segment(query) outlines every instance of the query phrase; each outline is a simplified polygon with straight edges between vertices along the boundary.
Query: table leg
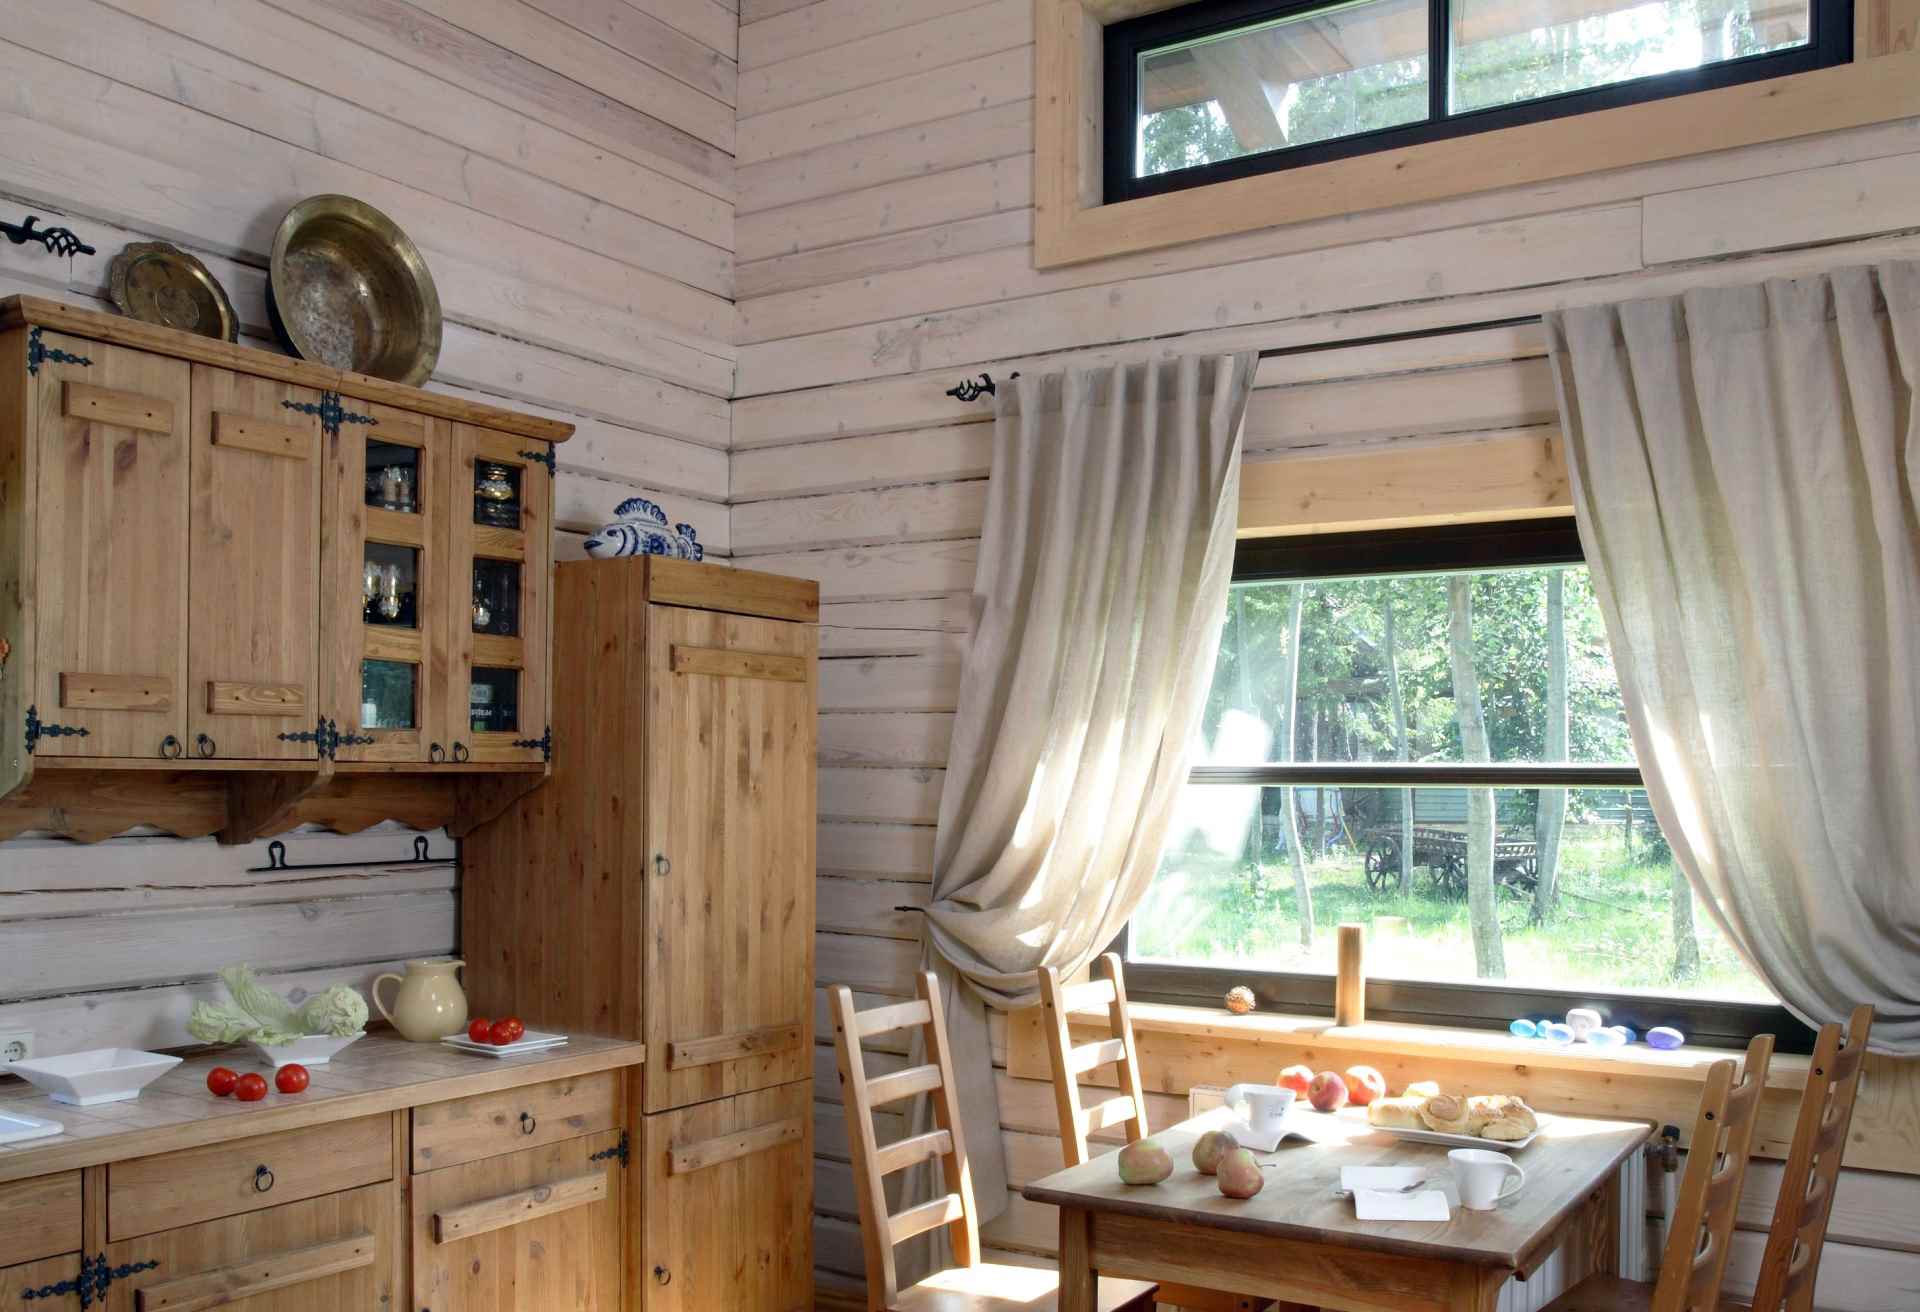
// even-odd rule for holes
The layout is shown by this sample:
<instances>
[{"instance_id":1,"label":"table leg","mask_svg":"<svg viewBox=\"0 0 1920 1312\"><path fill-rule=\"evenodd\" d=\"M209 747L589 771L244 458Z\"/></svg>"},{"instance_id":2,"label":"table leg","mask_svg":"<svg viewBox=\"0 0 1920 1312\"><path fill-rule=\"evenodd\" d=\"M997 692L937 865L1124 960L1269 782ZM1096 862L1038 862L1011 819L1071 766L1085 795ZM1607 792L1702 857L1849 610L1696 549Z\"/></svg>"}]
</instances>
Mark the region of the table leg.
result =
<instances>
[{"instance_id":1,"label":"table leg","mask_svg":"<svg viewBox=\"0 0 1920 1312\"><path fill-rule=\"evenodd\" d=\"M1057 1305L1058 1312L1096 1312L1097 1294L1097 1278L1091 1266L1091 1216L1086 1210L1064 1206L1059 1208L1060 1240L1058 1254L1059 1279Z\"/></svg>"}]
</instances>

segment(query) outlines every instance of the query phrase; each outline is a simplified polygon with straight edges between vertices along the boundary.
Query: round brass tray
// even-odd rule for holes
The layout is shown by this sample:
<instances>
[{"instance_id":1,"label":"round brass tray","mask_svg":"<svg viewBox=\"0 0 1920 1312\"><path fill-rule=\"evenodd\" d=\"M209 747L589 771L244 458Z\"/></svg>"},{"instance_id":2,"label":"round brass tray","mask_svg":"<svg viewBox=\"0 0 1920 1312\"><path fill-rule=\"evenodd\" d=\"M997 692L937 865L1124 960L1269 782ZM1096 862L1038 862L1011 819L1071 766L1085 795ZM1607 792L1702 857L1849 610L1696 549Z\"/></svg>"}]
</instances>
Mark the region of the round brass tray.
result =
<instances>
[{"instance_id":1,"label":"round brass tray","mask_svg":"<svg viewBox=\"0 0 1920 1312\"><path fill-rule=\"evenodd\" d=\"M112 259L108 275L111 301L122 314L135 319L230 342L238 341L239 319L228 296L216 278L197 258L165 242L130 243Z\"/></svg>"},{"instance_id":2,"label":"round brass tray","mask_svg":"<svg viewBox=\"0 0 1920 1312\"><path fill-rule=\"evenodd\" d=\"M318 195L302 201L287 213L276 232L270 268L269 305L275 328L287 348L304 359L414 386L427 380L438 358L442 331L441 309L434 283L418 248L388 217L363 202L340 195Z\"/></svg>"}]
</instances>

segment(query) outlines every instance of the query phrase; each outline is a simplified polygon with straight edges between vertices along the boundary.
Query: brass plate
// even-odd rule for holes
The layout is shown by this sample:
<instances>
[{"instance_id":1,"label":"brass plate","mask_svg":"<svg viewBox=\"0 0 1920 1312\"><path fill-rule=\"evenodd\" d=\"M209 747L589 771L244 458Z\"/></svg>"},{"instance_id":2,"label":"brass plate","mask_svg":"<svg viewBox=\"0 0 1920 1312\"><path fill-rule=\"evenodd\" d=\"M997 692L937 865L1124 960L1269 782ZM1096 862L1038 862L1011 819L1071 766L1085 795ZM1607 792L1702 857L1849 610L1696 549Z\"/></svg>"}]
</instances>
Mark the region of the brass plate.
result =
<instances>
[{"instance_id":1,"label":"brass plate","mask_svg":"<svg viewBox=\"0 0 1920 1312\"><path fill-rule=\"evenodd\" d=\"M165 242L130 243L111 261L109 273L111 301L121 313L134 319L230 342L238 341L239 320L227 294L208 269L195 257Z\"/></svg>"},{"instance_id":2,"label":"brass plate","mask_svg":"<svg viewBox=\"0 0 1920 1312\"><path fill-rule=\"evenodd\" d=\"M364 203L346 196L320 195L300 202L289 211L276 232L270 270L269 307L284 344L302 359L416 386L430 377L441 345L441 309L434 283L419 250L389 218Z\"/></svg>"}]
</instances>

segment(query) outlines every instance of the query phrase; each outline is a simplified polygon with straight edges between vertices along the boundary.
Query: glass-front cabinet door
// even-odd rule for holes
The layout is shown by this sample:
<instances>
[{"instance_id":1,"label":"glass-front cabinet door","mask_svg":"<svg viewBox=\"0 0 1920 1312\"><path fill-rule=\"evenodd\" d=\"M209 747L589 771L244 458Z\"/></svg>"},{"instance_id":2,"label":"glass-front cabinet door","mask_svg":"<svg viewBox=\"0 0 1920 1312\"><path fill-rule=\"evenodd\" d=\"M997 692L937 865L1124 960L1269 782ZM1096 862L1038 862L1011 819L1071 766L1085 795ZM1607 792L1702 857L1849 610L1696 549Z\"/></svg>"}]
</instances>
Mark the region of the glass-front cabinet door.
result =
<instances>
[{"instance_id":1,"label":"glass-front cabinet door","mask_svg":"<svg viewBox=\"0 0 1920 1312\"><path fill-rule=\"evenodd\" d=\"M452 597L449 628L452 677L449 700L449 749L455 762L538 762L546 759L549 740L547 648L552 487L547 444L468 425L452 425L454 481L448 534Z\"/></svg>"},{"instance_id":2,"label":"glass-front cabinet door","mask_svg":"<svg viewBox=\"0 0 1920 1312\"><path fill-rule=\"evenodd\" d=\"M325 523L332 636L327 643L328 715L339 735L333 751L340 762L448 760L445 615L449 587L447 542L453 462L443 422L366 402L345 401L346 416L328 440L329 461Z\"/></svg>"}]
</instances>

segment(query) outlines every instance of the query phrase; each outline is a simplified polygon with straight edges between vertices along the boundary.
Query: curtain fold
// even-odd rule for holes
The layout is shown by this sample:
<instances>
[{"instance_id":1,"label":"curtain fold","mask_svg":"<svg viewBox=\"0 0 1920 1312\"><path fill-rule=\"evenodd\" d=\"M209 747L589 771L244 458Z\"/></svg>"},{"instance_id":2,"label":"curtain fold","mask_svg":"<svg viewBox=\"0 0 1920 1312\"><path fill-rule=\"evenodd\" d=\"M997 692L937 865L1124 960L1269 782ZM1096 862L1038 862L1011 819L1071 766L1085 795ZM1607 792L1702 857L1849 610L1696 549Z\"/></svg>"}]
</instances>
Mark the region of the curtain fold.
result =
<instances>
[{"instance_id":1,"label":"curtain fold","mask_svg":"<svg viewBox=\"0 0 1920 1312\"><path fill-rule=\"evenodd\" d=\"M923 959L938 975L948 1016L975 1193L984 1222L1005 1209L1006 1176L986 1008L1033 1005L1039 966L1077 972L1115 937L1150 882L1186 772L1188 748L1210 684L1230 578L1237 517L1242 422L1257 360L1251 352L1025 375L999 392L988 503L974 592L974 614L940 809Z\"/></svg>"},{"instance_id":2,"label":"curtain fold","mask_svg":"<svg viewBox=\"0 0 1920 1312\"><path fill-rule=\"evenodd\" d=\"M1874 1048L1920 1053L1920 810L1912 800L1920 769L1920 509L1916 503L1916 461L1920 459L1920 264L1901 262L1807 278L1560 312L1547 317L1580 532L1605 619L1647 791L1677 861L1715 921L1789 1009L1810 1025L1841 1019L1860 1001L1876 1006Z\"/></svg>"}]
</instances>

